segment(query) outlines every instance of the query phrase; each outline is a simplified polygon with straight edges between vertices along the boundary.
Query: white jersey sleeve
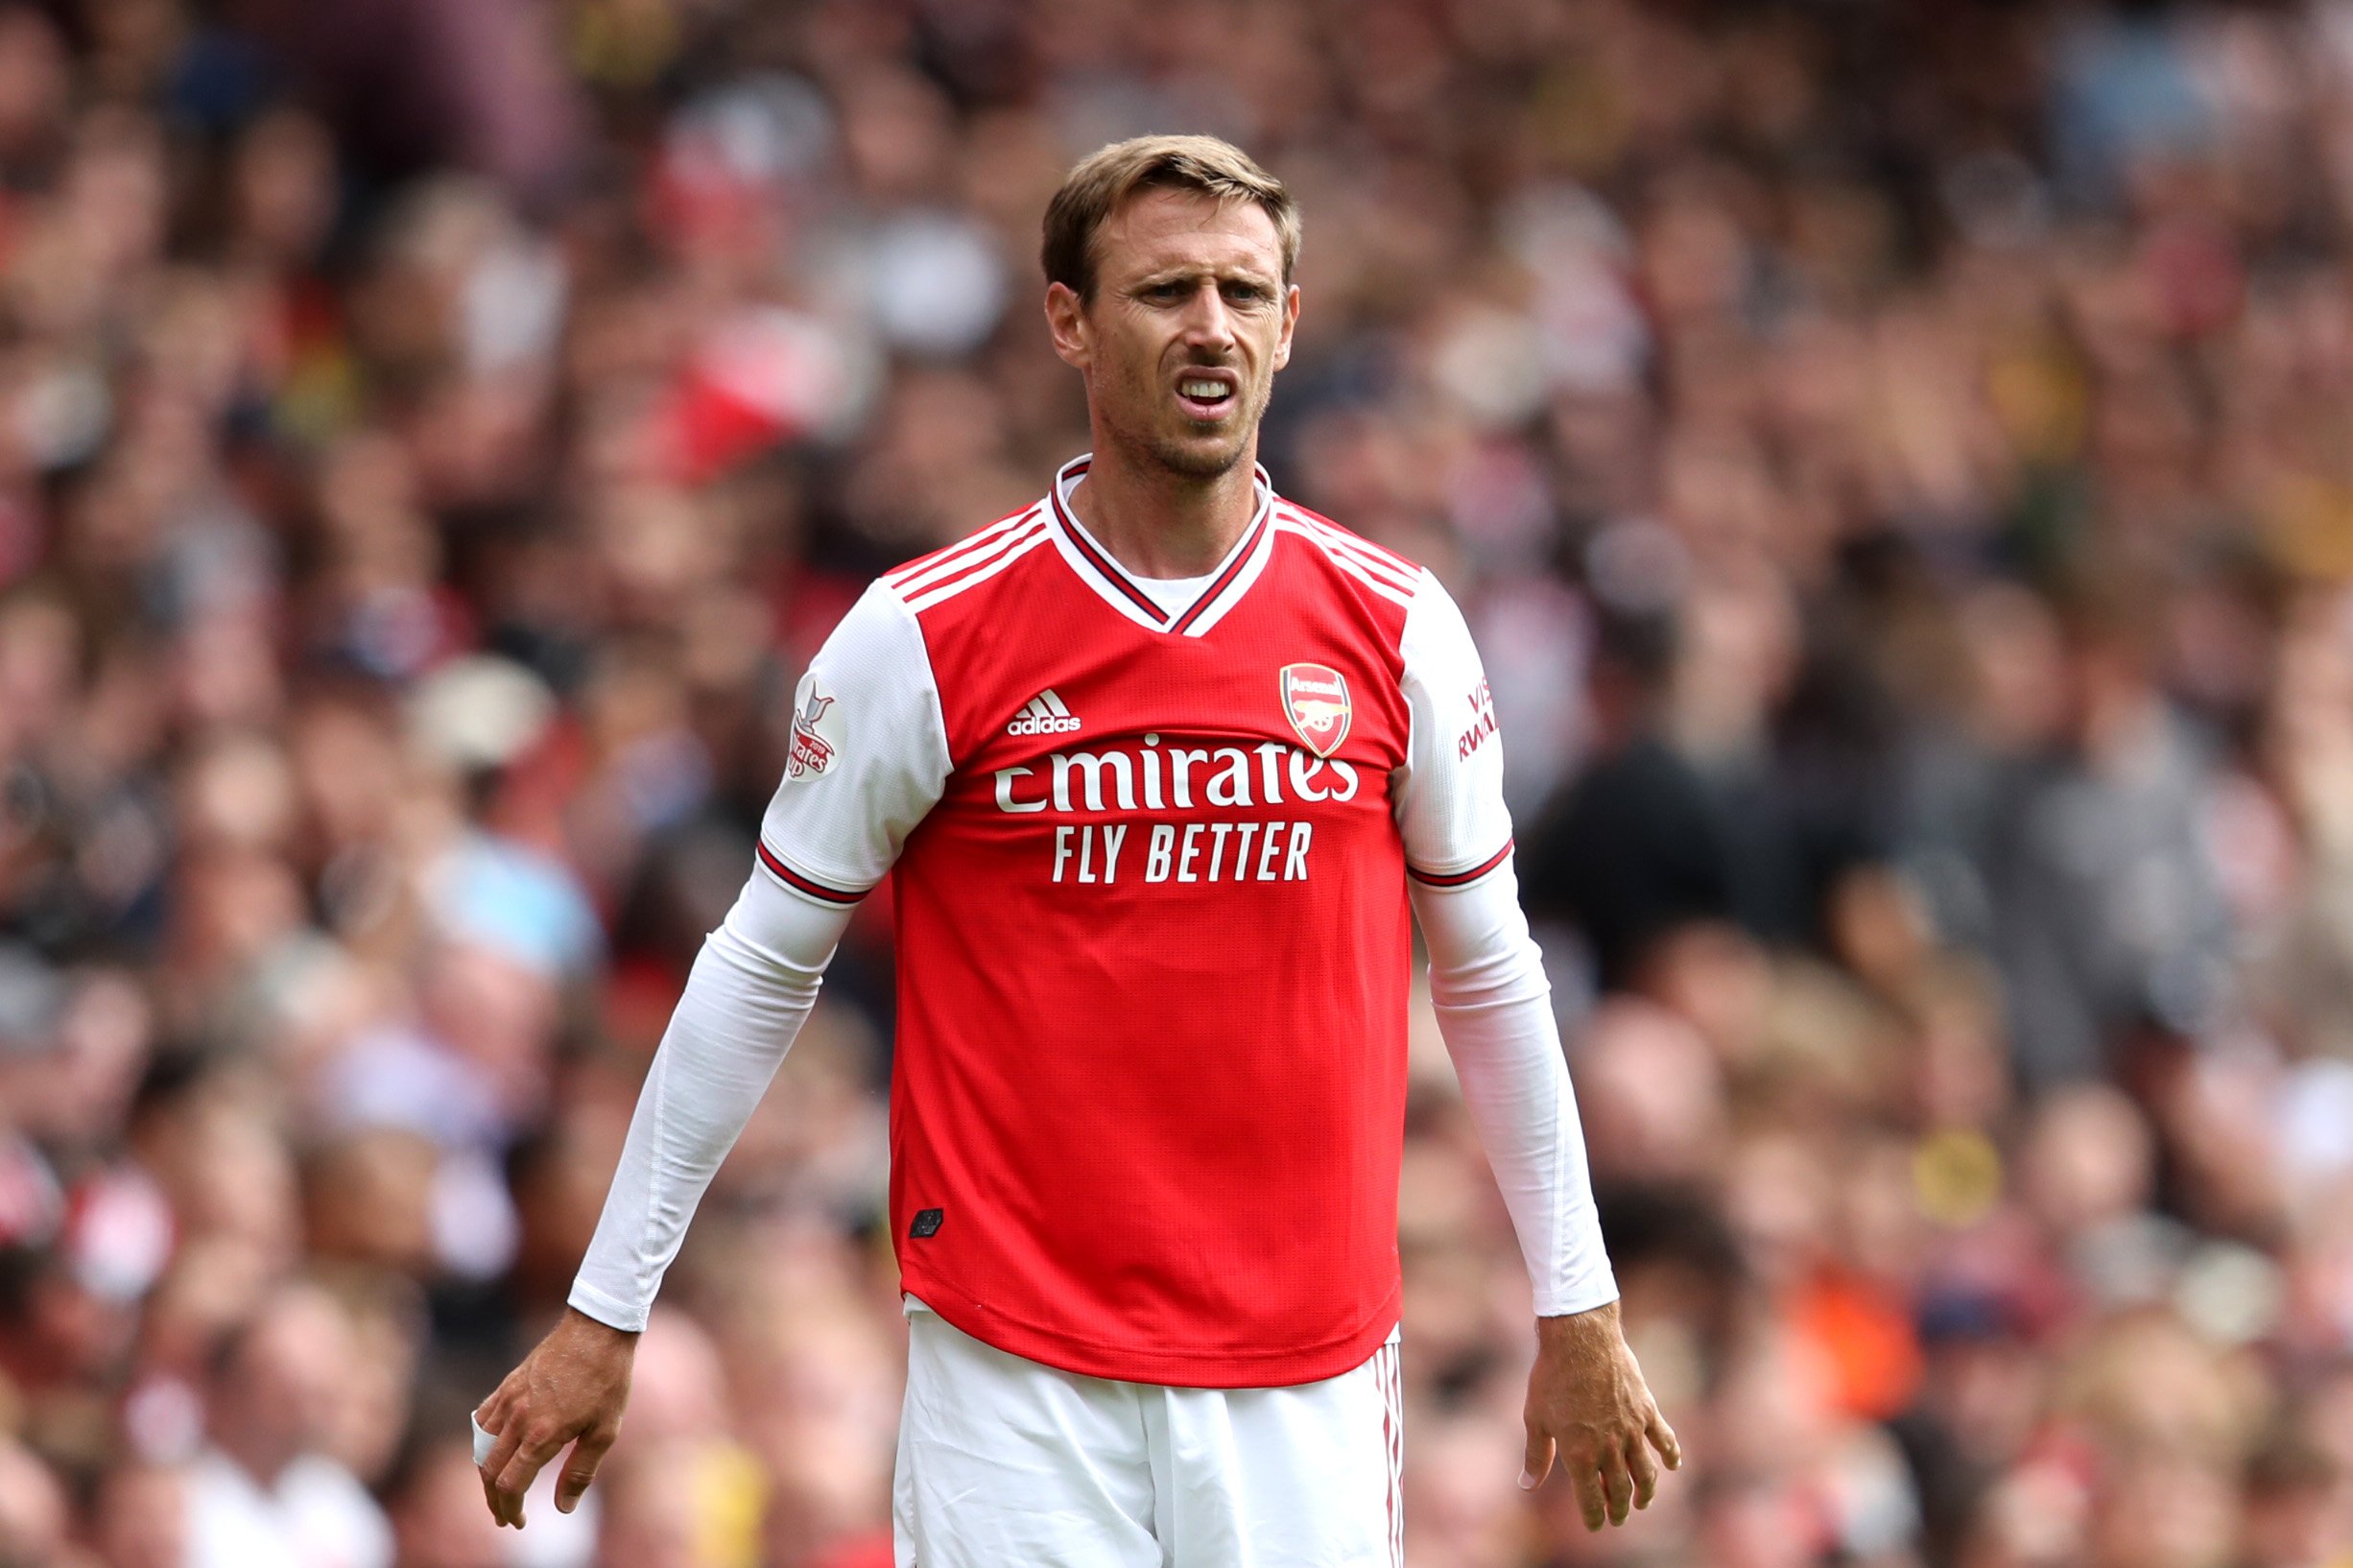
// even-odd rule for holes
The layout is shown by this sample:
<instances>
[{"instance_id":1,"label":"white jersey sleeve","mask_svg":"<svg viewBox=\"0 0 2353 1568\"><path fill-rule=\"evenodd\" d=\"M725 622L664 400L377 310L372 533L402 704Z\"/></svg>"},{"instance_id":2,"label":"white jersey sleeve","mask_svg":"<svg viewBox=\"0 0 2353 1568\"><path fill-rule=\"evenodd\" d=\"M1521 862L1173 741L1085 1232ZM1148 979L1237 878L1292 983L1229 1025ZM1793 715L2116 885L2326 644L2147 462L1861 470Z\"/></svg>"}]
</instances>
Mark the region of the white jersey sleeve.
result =
<instances>
[{"instance_id":1,"label":"white jersey sleeve","mask_svg":"<svg viewBox=\"0 0 2353 1568\"><path fill-rule=\"evenodd\" d=\"M1432 574L1424 570L1408 612L1401 639L1402 685L1412 714L1408 761L1391 778L1391 795L1410 872L1420 883L1440 887L1462 886L1500 867L1511 844L1511 824L1502 791L1502 761L1492 700L1476 647L1461 610Z\"/></svg>"},{"instance_id":2,"label":"white jersey sleeve","mask_svg":"<svg viewBox=\"0 0 2353 1568\"><path fill-rule=\"evenodd\" d=\"M1595 1213L1581 1128L1538 950L1518 903L1509 816L1502 792L1502 754L1491 698L1467 624L1444 589L1425 571L1402 636L1403 684L1414 720L1408 765L1392 777L1392 797L1404 844L1413 904L1429 951L1433 1000L1438 1020L1521 1245L1539 1317L1581 1313L1615 1299L1617 1291Z\"/></svg>"},{"instance_id":3,"label":"white jersey sleeve","mask_svg":"<svg viewBox=\"0 0 2353 1568\"><path fill-rule=\"evenodd\" d=\"M764 818L759 861L768 873L803 897L839 905L856 904L890 870L907 836L941 796L951 767L939 698L920 626L904 602L879 580L867 590L825 642L796 688L786 769Z\"/></svg>"}]
</instances>

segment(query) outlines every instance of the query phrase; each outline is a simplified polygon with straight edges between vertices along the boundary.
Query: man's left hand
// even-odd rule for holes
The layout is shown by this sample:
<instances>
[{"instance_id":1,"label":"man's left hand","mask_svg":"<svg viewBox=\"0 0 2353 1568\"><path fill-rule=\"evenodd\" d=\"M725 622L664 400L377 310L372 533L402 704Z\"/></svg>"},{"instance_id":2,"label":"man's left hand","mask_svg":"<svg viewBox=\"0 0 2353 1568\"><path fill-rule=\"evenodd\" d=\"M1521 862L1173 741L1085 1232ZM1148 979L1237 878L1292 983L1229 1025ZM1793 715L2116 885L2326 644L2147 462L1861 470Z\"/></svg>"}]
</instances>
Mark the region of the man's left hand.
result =
<instances>
[{"instance_id":1,"label":"man's left hand","mask_svg":"<svg viewBox=\"0 0 2353 1568\"><path fill-rule=\"evenodd\" d=\"M1680 1442L1661 1415L1621 1330L1617 1302L1581 1314L1538 1319L1538 1354L1531 1377L1525 1414L1527 1443L1521 1485L1532 1489L1547 1476L1557 1453L1573 1483L1588 1531L1624 1523L1631 1509L1647 1508L1655 1493L1661 1460L1669 1470L1680 1468Z\"/></svg>"}]
</instances>

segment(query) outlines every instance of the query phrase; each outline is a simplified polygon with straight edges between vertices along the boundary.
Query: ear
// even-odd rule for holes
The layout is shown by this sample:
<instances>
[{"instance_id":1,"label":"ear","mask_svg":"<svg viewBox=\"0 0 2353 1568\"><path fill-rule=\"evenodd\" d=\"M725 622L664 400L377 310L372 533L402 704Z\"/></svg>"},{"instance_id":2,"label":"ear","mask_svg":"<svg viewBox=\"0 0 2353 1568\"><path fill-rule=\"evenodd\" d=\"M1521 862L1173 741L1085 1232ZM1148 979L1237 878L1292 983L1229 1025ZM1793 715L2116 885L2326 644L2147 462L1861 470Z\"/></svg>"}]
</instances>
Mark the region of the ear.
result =
<instances>
[{"instance_id":1,"label":"ear","mask_svg":"<svg viewBox=\"0 0 2353 1568\"><path fill-rule=\"evenodd\" d=\"M1054 282L1049 285L1044 301L1045 314L1056 352L1065 363L1083 371L1091 364L1091 323L1088 320L1083 302L1076 292L1063 283Z\"/></svg>"},{"instance_id":2,"label":"ear","mask_svg":"<svg viewBox=\"0 0 2353 1568\"><path fill-rule=\"evenodd\" d=\"M1286 367L1291 354L1294 335L1301 307L1301 294L1297 285L1293 284L1286 287L1280 334L1273 358L1273 368L1278 370Z\"/></svg>"}]
</instances>

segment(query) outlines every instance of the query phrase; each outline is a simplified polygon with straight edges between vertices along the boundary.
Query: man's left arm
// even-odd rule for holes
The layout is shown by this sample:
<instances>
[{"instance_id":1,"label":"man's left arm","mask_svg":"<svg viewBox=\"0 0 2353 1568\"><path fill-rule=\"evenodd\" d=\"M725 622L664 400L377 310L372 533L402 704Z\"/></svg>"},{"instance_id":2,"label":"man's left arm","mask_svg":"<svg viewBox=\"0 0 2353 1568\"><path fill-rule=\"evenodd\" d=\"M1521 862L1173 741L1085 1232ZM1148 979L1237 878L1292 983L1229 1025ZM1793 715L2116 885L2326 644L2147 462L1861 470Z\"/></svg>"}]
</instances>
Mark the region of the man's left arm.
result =
<instances>
[{"instance_id":1,"label":"man's left arm","mask_svg":"<svg viewBox=\"0 0 2353 1568\"><path fill-rule=\"evenodd\" d=\"M1518 904L1493 707L1466 625L1441 587L1426 572L1406 626L1404 684L1414 721L1411 761L1393 784L1414 907L1430 954L1432 992L1438 1023L1519 1239L1534 1290L1539 1342L1525 1412L1527 1444L1522 1485L1540 1484L1557 1455L1575 1485L1588 1528L1620 1522L1653 1496L1660 1466L1679 1467L1680 1445L1660 1414L1619 1327L1616 1288L1596 1218L1581 1127L1539 954Z\"/></svg>"}]
</instances>

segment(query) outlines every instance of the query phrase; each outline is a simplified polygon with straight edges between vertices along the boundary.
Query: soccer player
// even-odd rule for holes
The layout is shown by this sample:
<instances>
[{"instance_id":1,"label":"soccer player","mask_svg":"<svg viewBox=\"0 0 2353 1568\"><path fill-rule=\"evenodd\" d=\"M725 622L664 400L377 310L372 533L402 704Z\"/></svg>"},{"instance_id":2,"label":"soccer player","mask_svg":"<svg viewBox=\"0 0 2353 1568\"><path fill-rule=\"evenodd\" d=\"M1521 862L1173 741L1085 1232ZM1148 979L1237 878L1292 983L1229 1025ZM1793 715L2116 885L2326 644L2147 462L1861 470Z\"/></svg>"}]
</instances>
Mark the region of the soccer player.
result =
<instances>
[{"instance_id":1,"label":"soccer player","mask_svg":"<svg viewBox=\"0 0 2353 1568\"><path fill-rule=\"evenodd\" d=\"M515 1526L534 1475L570 1442L557 1506L574 1505L620 1427L633 1343L699 1199L806 1016L849 911L887 874L894 879L900 1005L891 1103L891 1216L912 1337L892 1509L902 1566L1395 1564L1400 1558L1397 1208L1413 910L1426 935L1438 1017L1533 1277L1537 1352L1526 1404L1525 1486L1561 1458L1591 1529L1645 1504L1680 1453L1622 1338L1571 1089L1536 950L1518 908L1493 709L1464 618L1430 573L1279 497L1255 461L1258 426L1297 321L1299 217L1286 189L1232 146L1203 137L1148 137L1105 148L1074 168L1045 215L1046 316L1058 352L1085 378L1094 451L1066 464L1041 501L875 582L824 645L797 689L789 756L741 899L703 947L653 1066L566 1317L477 1411L490 1509Z\"/></svg>"}]
</instances>

